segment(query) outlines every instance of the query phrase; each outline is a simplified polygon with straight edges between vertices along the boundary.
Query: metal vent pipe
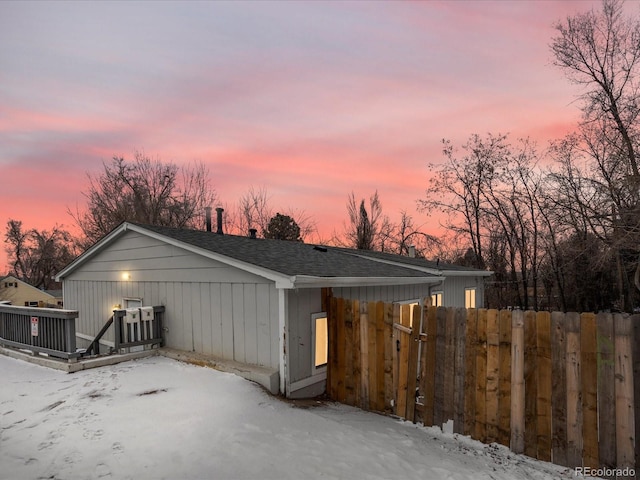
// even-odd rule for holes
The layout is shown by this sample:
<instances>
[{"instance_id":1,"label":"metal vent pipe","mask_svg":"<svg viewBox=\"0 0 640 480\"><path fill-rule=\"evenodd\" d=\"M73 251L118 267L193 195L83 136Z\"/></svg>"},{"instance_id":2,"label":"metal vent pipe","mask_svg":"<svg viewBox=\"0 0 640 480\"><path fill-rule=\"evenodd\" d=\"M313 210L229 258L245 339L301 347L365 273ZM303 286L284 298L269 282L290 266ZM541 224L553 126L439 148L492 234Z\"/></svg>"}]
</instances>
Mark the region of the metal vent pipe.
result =
<instances>
[{"instance_id":1,"label":"metal vent pipe","mask_svg":"<svg viewBox=\"0 0 640 480\"><path fill-rule=\"evenodd\" d=\"M212 207L208 206L209 207L205 207L206 230L206 231L211 233L212 229L212 219L211 215L212 211Z\"/></svg>"},{"instance_id":2,"label":"metal vent pipe","mask_svg":"<svg viewBox=\"0 0 640 480\"><path fill-rule=\"evenodd\" d=\"M217 217L217 229L216 233L222 235L223 233L223 213L224 209L222 207L218 207L217 209L216 207Z\"/></svg>"}]
</instances>

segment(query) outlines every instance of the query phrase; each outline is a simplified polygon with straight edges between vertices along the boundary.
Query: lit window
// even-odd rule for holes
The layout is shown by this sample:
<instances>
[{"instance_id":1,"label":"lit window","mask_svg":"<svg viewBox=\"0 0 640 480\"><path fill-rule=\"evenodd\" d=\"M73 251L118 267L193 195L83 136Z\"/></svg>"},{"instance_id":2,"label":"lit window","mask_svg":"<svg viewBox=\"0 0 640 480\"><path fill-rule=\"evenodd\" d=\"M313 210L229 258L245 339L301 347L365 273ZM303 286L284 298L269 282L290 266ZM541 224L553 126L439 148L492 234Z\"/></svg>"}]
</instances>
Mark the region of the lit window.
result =
<instances>
[{"instance_id":1,"label":"lit window","mask_svg":"<svg viewBox=\"0 0 640 480\"><path fill-rule=\"evenodd\" d=\"M431 305L434 306L439 307L443 306L443 292L439 291L437 292L433 292L431 295Z\"/></svg>"},{"instance_id":2,"label":"lit window","mask_svg":"<svg viewBox=\"0 0 640 480\"><path fill-rule=\"evenodd\" d=\"M328 359L328 330L326 313L322 313L318 314L312 314L312 320L314 353L313 357L314 361L314 367L317 369L326 366Z\"/></svg>"},{"instance_id":3,"label":"lit window","mask_svg":"<svg viewBox=\"0 0 640 480\"><path fill-rule=\"evenodd\" d=\"M476 288L466 288L465 291L465 308L476 308Z\"/></svg>"}]
</instances>

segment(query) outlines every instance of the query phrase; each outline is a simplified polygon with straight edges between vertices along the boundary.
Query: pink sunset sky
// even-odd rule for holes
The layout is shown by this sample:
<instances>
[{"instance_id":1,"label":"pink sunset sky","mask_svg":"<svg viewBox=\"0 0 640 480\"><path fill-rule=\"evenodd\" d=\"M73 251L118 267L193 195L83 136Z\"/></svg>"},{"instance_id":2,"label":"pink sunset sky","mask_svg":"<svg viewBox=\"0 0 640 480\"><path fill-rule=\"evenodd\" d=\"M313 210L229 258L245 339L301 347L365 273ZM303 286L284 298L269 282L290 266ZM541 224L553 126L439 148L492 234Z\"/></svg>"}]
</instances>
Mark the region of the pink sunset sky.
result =
<instances>
[{"instance_id":1,"label":"pink sunset sky","mask_svg":"<svg viewBox=\"0 0 640 480\"><path fill-rule=\"evenodd\" d=\"M438 225L416 209L416 200L423 197L429 176L427 164L442 161L441 140L445 137L460 146L472 133L509 133L512 140L529 135L542 147L573 129L580 115L574 100L578 92L552 64L550 45L555 20L601 5L596 1L501 1L349 2L0 2L0 227L3 238L8 219L22 220L25 228L49 229L56 224L75 230L67 208L83 207L88 172L96 172L115 155L131 158L135 150L179 164L200 160L209 167L213 185L222 203L233 204L250 186L267 188L274 210L302 209L315 220L321 238L327 238L345 222L347 196L366 197L378 190L385 213L395 220L404 209L428 232L437 233ZM5 272L6 254L0 251L0 274Z\"/></svg>"}]
</instances>

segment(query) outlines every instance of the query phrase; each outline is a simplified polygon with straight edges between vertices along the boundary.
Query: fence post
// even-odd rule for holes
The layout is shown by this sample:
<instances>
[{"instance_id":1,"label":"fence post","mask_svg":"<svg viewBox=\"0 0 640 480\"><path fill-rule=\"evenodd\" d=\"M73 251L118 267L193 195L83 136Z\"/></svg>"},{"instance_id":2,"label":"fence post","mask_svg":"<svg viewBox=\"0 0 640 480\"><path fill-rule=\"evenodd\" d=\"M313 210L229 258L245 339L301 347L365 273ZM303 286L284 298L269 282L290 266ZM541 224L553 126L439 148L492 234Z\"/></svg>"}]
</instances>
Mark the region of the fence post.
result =
<instances>
[{"instance_id":1,"label":"fence post","mask_svg":"<svg viewBox=\"0 0 640 480\"><path fill-rule=\"evenodd\" d=\"M121 334L122 320L121 310L113 310L114 340L114 349L117 355L120 353Z\"/></svg>"},{"instance_id":2,"label":"fence post","mask_svg":"<svg viewBox=\"0 0 640 480\"><path fill-rule=\"evenodd\" d=\"M67 352L72 353L76 353L76 343L75 326L75 322L76 318L74 317L72 318L65 318L65 326L64 330L65 338L65 343ZM77 357L70 357L68 362L77 362Z\"/></svg>"},{"instance_id":3,"label":"fence post","mask_svg":"<svg viewBox=\"0 0 640 480\"><path fill-rule=\"evenodd\" d=\"M511 407L511 450L517 453L524 453L524 436L525 402L524 363L524 311L517 310L512 313L512 375L511 384L512 388Z\"/></svg>"}]
</instances>

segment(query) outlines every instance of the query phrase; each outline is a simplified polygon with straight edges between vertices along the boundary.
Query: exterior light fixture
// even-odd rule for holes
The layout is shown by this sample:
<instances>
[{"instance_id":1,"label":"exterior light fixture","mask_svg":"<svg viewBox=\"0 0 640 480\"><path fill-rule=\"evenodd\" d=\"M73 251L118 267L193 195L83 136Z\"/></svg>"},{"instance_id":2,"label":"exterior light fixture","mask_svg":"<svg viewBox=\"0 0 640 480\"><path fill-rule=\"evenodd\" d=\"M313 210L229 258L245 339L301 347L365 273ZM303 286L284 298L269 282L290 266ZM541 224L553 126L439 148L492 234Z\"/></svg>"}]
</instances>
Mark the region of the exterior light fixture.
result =
<instances>
[{"instance_id":1,"label":"exterior light fixture","mask_svg":"<svg viewBox=\"0 0 640 480\"><path fill-rule=\"evenodd\" d=\"M130 280L131 278L131 274L128 272L123 272L122 275L122 280Z\"/></svg>"}]
</instances>

